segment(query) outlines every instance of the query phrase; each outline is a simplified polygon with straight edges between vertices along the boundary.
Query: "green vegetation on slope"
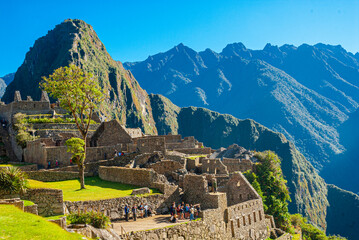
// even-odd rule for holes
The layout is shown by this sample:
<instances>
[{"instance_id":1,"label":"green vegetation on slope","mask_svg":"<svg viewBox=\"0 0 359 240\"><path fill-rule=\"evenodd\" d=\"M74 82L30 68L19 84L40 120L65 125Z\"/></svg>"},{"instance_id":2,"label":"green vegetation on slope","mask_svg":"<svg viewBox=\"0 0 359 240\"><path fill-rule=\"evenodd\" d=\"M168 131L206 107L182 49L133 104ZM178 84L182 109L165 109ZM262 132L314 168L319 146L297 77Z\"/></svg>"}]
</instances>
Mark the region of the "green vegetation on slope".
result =
<instances>
[{"instance_id":1,"label":"green vegetation on slope","mask_svg":"<svg viewBox=\"0 0 359 240\"><path fill-rule=\"evenodd\" d=\"M347 239L340 236L326 236L326 235L323 231L308 223L307 224L307 219L302 216L299 214L293 214L295 215L291 215L291 222L294 227L294 228L302 230L301 231L303 240L345 240Z\"/></svg>"},{"instance_id":2,"label":"green vegetation on slope","mask_svg":"<svg viewBox=\"0 0 359 240\"><path fill-rule=\"evenodd\" d=\"M33 215L35 214L26 213L15 207L11 205L0 205L0 239L25 240L51 240L55 239L60 240L69 240L82 239L82 235L70 233L64 230L59 226L53 223L51 223L39 216Z\"/></svg>"},{"instance_id":3,"label":"green vegetation on slope","mask_svg":"<svg viewBox=\"0 0 359 240\"><path fill-rule=\"evenodd\" d=\"M290 215L288 211L288 203L290 199L289 193L286 184L286 180L284 180L283 175L280 164L280 160L276 154L270 151L261 153L257 153L255 156L259 161L254 169L254 172L250 171L246 172L245 175L246 177L252 185L262 197L265 208L266 213L273 216L276 222L276 226L281 228L284 230L289 231L291 226L290 221Z\"/></svg>"},{"instance_id":4,"label":"green vegetation on slope","mask_svg":"<svg viewBox=\"0 0 359 240\"><path fill-rule=\"evenodd\" d=\"M63 192L65 202L66 201L80 201L95 200L115 198L129 196L132 192L132 190L141 187L131 185L112 182L102 180L98 177L88 177L84 179L86 184L86 189L80 189L80 184L79 180L70 180L54 182L43 182L29 179L30 188L48 188L61 189ZM160 193L155 189L151 189L151 194Z\"/></svg>"}]
</instances>

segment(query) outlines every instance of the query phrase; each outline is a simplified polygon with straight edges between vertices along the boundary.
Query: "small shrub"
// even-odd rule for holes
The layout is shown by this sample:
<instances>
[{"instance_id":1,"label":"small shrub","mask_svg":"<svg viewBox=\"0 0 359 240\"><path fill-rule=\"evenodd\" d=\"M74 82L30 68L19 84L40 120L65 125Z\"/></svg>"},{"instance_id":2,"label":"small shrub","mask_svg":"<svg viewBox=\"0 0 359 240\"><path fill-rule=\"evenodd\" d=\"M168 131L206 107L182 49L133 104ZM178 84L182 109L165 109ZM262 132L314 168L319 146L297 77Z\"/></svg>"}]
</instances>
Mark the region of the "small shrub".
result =
<instances>
[{"instance_id":1,"label":"small shrub","mask_svg":"<svg viewBox=\"0 0 359 240\"><path fill-rule=\"evenodd\" d=\"M11 167L0 168L0 191L2 191L8 194L14 194L21 193L25 192L28 187L28 183L27 178L24 172L22 172L19 168L11 166Z\"/></svg>"},{"instance_id":2,"label":"small shrub","mask_svg":"<svg viewBox=\"0 0 359 240\"><path fill-rule=\"evenodd\" d=\"M17 130L16 140L17 144L23 148L25 148L28 141L32 141L38 138L36 136L32 136L29 132L31 128L26 118L26 115L21 113L18 113L14 115L14 123L13 128L16 132Z\"/></svg>"},{"instance_id":3,"label":"small shrub","mask_svg":"<svg viewBox=\"0 0 359 240\"><path fill-rule=\"evenodd\" d=\"M68 219L71 223L72 224L89 224L96 228L106 228L110 223L110 219L102 213L91 211L92 212L81 213L83 212L77 213L72 213L67 216L67 221Z\"/></svg>"}]
</instances>

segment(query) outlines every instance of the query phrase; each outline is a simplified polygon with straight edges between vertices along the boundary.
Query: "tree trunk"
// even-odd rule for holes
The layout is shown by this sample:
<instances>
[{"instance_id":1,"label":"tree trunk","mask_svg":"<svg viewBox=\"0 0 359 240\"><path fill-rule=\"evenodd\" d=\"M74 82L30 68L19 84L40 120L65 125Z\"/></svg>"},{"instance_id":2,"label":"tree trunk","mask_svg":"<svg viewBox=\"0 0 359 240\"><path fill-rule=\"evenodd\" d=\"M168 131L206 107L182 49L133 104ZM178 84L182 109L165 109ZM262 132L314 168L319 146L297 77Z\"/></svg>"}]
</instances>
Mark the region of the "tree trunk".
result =
<instances>
[{"instance_id":1,"label":"tree trunk","mask_svg":"<svg viewBox=\"0 0 359 240\"><path fill-rule=\"evenodd\" d=\"M84 173L85 167L83 162L79 164L79 175L81 187L81 189L86 189L85 184Z\"/></svg>"},{"instance_id":2,"label":"tree trunk","mask_svg":"<svg viewBox=\"0 0 359 240\"><path fill-rule=\"evenodd\" d=\"M86 136L84 136L85 145L84 146L84 154L83 161L81 161L79 168L79 176L81 185L81 189L86 189L85 184L84 173L85 169L85 165L84 165L86 157Z\"/></svg>"}]
</instances>

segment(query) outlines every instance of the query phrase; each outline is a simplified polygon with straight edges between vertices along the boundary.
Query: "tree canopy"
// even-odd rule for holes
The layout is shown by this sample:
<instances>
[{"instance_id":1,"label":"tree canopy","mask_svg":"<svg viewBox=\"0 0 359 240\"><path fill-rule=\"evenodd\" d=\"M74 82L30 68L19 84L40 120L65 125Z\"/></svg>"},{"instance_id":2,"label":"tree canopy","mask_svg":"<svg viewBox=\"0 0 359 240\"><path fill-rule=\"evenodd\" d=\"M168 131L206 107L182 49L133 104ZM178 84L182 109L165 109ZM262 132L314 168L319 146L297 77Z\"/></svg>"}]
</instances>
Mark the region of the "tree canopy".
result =
<instances>
[{"instance_id":1,"label":"tree canopy","mask_svg":"<svg viewBox=\"0 0 359 240\"><path fill-rule=\"evenodd\" d=\"M81 189L85 188L84 177L84 164L86 157L86 140L93 113L103 99L103 95L98 82L91 73L84 71L78 66L71 64L68 68L67 66L56 69L53 74L48 77L43 77L43 80L40 85L45 91L49 92L51 97L58 100L61 107L71 112L75 120L76 125L83 138L83 141L78 141L82 139L70 139L71 141L67 142L68 150L73 153L73 157L77 162L79 169L79 174L81 185Z\"/></svg>"}]
</instances>

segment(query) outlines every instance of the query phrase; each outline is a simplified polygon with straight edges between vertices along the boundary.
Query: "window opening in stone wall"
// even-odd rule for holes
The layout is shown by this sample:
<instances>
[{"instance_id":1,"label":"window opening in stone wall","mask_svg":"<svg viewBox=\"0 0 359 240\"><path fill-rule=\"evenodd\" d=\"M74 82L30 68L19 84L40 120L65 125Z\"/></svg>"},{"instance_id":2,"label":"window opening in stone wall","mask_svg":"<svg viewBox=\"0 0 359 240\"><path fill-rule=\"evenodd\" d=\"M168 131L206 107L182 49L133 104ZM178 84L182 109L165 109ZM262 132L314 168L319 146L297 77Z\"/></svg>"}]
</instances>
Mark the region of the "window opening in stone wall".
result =
<instances>
[{"instance_id":1,"label":"window opening in stone wall","mask_svg":"<svg viewBox=\"0 0 359 240\"><path fill-rule=\"evenodd\" d=\"M237 226L239 229L240 225L240 220L241 219L237 218Z\"/></svg>"},{"instance_id":2,"label":"window opening in stone wall","mask_svg":"<svg viewBox=\"0 0 359 240\"><path fill-rule=\"evenodd\" d=\"M262 221L262 215L260 210L259 213L259 220Z\"/></svg>"},{"instance_id":3,"label":"window opening in stone wall","mask_svg":"<svg viewBox=\"0 0 359 240\"><path fill-rule=\"evenodd\" d=\"M246 223L245 216L243 216L243 226L246 226Z\"/></svg>"},{"instance_id":4,"label":"window opening in stone wall","mask_svg":"<svg viewBox=\"0 0 359 240\"><path fill-rule=\"evenodd\" d=\"M256 220L256 214L257 213L253 212L254 222L255 224Z\"/></svg>"},{"instance_id":5,"label":"window opening in stone wall","mask_svg":"<svg viewBox=\"0 0 359 240\"><path fill-rule=\"evenodd\" d=\"M248 215L248 220L250 226L251 224L251 215Z\"/></svg>"}]
</instances>

